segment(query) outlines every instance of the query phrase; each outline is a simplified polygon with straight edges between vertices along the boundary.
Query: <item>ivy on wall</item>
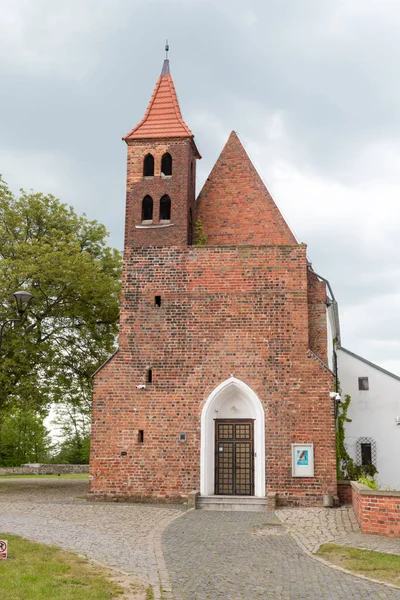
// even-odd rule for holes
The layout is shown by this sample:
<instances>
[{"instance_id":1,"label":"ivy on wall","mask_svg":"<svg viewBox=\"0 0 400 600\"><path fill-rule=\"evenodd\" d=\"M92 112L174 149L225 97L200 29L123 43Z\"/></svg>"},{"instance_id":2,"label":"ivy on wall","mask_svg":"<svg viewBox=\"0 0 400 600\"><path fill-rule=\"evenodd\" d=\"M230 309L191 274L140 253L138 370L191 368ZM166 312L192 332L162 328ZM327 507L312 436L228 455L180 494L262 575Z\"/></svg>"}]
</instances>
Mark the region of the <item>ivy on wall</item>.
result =
<instances>
[{"instance_id":1,"label":"ivy on wall","mask_svg":"<svg viewBox=\"0 0 400 600\"><path fill-rule=\"evenodd\" d=\"M202 221L198 218L195 223L195 246L204 246L207 244L208 238L207 234L204 231L204 229Z\"/></svg>"},{"instance_id":2,"label":"ivy on wall","mask_svg":"<svg viewBox=\"0 0 400 600\"><path fill-rule=\"evenodd\" d=\"M357 481L361 478L372 477L377 473L377 469L374 464L364 465L359 465L350 457L345 444L345 423L353 421L347 415L351 399L350 395L345 395L345 402L339 403L336 432L336 449L337 471L337 477L339 480L348 479L353 481Z\"/></svg>"}]
</instances>

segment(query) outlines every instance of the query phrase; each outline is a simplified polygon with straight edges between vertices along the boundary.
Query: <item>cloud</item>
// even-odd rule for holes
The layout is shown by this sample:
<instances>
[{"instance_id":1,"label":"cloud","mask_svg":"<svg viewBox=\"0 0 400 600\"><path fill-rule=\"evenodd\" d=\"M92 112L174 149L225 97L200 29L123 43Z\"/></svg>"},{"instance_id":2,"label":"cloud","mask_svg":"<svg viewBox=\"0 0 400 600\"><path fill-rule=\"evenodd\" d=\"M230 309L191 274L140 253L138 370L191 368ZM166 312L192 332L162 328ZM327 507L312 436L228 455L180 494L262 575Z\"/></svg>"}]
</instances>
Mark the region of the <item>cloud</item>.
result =
<instances>
[{"instance_id":1,"label":"cloud","mask_svg":"<svg viewBox=\"0 0 400 600\"><path fill-rule=\"evenodd\" d=\"M202 185L232 129L236 130L273 196L299 240L308 243L308 253L316 270L330 280L340 304L343 344L369 359L400 372L398 337L399 266L400 124L398 113L400 98L399 4L389 0L303 0L249 0L245 3L235 0L118 0L70 0L66 3L49 0L0 0L0 76L3 84L0 100L0 171L16 192L20 186L52 193L107 225L113 245L123 246L124 197L126 148L120 138L142 118L162 65L164 39L170 40L171 69L185 120L194 132L202 158L198 165L198 188Z\"/></svg>"}]
</instances>

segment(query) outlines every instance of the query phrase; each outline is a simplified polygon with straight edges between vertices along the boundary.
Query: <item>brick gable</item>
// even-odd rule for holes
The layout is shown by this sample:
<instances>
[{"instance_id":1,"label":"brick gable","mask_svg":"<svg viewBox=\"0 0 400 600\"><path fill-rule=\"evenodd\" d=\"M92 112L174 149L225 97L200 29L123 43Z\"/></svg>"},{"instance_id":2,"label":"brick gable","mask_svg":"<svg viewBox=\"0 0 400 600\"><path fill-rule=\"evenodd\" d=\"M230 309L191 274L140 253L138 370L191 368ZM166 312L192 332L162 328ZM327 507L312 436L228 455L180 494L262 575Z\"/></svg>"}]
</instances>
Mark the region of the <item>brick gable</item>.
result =
<instances>
[{"instance_id":1,"label":"brick gable","mask_svg":"<svg viewBox=\"0 0 400 600\"><path fill-rule=\"evenodd\" d=\"M297 242L242 145L236 133L232 131L229 138L197 199L196 218L200 219L208 239L208 245L234 245L238 244L267 245L293 245Z\"/></svg>"}]
</instances>

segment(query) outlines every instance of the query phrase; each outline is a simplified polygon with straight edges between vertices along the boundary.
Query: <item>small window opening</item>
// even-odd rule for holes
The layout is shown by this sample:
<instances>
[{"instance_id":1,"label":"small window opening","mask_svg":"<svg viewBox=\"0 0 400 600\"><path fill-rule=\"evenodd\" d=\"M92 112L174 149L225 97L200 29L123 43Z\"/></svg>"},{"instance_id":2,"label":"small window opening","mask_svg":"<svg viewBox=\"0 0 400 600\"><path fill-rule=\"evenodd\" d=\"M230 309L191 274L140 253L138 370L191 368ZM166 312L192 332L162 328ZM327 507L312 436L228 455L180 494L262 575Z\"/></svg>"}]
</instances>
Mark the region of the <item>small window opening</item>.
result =
<instances>
[{"instance_id":1,"label":"small window opening","mask_svg":"<svg viewBox=\"0 0 400 600\"><path fill-rule=\"evenodd\" d=\"M169 196L168 195L164 195L160 200L160 221L170 220L171 214L171 200Z\"/></svg>"},{"instance_id":2,"label":"small window opening","mask_svg":"<svg viewBox=\"0 0 400 600\"><path fill-rule=\"evenodd\" d=\"M162 158L161 165L161 175L164 176L171 176L172 174L172 157L169 153L165 153Z\"/></svg>"},{"instance_id":3,"label":"small window opening","mask_svg":"<svg viewBox=\"0 0 400 600\"><path fill-rule=\"evenodd\" d=\"M161 305L161 296L155 296L155 306L160 307Z\"/></svg>"},{"instance_id":4,"label":"small window opening","mask_svg":"<svg viewBox=\"0 0 400 600\"><path fill-rule=\"evenodd\" d=\"M151 154L147 154L144 160L143 167L143 176L146 177L154 176L154 158Z\"/></svg>"},{"instance_id":5,"label":"small window opening","mask_svg":"<svg viewBox=\"0 0 400 600\"><path fill-rule=\"evenodd\" d=\"M146 376L146 382L150 384L151 382L152 384L152 369L147 369Z\"/></svg>"},{"instance_id":6,"label":"small window opening","mask_svg":"<svg viewBox=\"0 0 400 600\"><path fill-rule=\"evenodd\" d=\"M361 443L361 463L363 466L366 465L371 465L372 463L372 447L371 443Z\"/></svg>"},{"instance_id":7,"label":"small window opening","mask_svg":"<svg viewBox=\"0 0 400 600\"><path fill-rule=\"evenodd\" d=\"M370 390L369 389L369 382L368 377L359 377L358 380L358 389L364 391Z\"/></svg>"},{"instance_id":8,"label":"small window opening","mask_svg":"<svg viewBox=\"0 0 400 600\"><path fill-rule=\"evenodd\" d=\"M186 433L184 432L180 432L179 435L179 442L182 443L186 443L187 439Z\"/></svg>"},{"instance_id":9,"label":"small window opening","mask_svg":"<svg viewBox=\"0 0 400 600\"><path fill-rule=\"evenodd\" d=\"M143 198L142 203L142 222L147 221L152 221L153 217L153 200L151 196L147 195Z\"/></svg>"},{"instance_id":10,"label":"small window opening","mask_svg":"<svg viewBox=\"0 0 400 600\"><path fill-rule=\"evenodd\" d=\"M364 466L372 465L376 466L377 458L377 454L376 443L374 439L369 437L362 437L357 439L356 444L356 464Z\"/></svg>"},{"instance_id":11,"label":"small window opening","mask_svg":"<svg viewBox=\"0 0 400 600\"><path fill-rule=\"evenodd\" d=\"M138 430L138 443L144 443L144 430Z\"/></svg>"}]
</instances>

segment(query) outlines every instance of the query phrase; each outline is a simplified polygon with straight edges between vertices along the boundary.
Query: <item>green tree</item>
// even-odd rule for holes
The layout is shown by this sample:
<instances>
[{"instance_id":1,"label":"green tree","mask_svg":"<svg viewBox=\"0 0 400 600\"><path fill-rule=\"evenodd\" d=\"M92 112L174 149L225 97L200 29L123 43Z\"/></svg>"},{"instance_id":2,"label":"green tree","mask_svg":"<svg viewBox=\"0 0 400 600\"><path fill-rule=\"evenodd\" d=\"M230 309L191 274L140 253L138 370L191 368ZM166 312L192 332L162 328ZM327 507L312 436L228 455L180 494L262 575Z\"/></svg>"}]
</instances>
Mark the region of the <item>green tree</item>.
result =
<instances>
[{"instance_id":1,"label":"green tree","mask_svg":"<svg viewBox=\"0 0 400 600\"><path fill-rule=\"evenodd\" d=\"M14 316L14 307L9 297L16 290L25 289L34 295L35 301L20 322L5 328L0 356L0 411L11 410L22 403L37 411L54 403L63 402L78 405L91 395L91 375L114 350L118 324L121 268L121 254L107 246L107 231L103 225L76 214L74 210L50 195L21 192L20 197L15 197L0 176L0 323Z\"/></svg>"},{"instance_id":2,"label":"green tree","mask_svg":"<svg viewBox=\"0 0 400 600\"><path fill-rule=\"evenodd\" d=\"M55 407L55 417L52 424L57 426L62 441L56 447L52 457L52 462L60 464L89 464L90 446L91 402L91 393L81 395L77 395L74 399L70 397L65 399L64 403L60 404Z\"/></svg>"},{"instance_id":3,"label":"green tree","mask_svg":"<svg viewBox=\"0 0 400 600\"><path fill-rule=\"evenodd\" d=\"M31 462L44 462L48 460L51 444L49 433L43 423L44 419L47 415L46 410L37 411L27 406L15 406L4 414L0 416L0 466L19 466L24 463Z\"/></svg>"}]
</instances>

